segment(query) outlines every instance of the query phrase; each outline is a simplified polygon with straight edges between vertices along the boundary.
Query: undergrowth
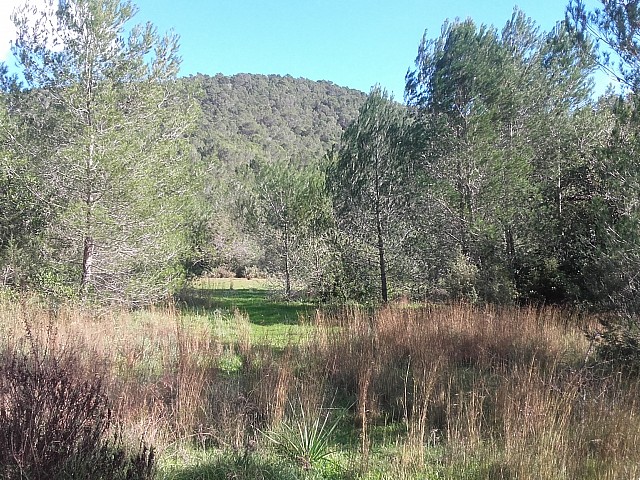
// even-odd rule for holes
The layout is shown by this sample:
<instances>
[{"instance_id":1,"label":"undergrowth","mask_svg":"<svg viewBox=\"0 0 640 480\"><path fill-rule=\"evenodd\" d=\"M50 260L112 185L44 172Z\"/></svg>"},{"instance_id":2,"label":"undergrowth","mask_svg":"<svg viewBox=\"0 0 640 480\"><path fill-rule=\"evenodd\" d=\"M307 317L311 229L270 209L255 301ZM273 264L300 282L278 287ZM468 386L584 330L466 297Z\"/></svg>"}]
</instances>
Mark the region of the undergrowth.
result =
<instances>
[{"instance_id":1,"label":"undergrowth","mask_svg":"<svg viewBox=\"0 0 640 480\"><path fill-rule=\"evenodd\" d=\"M635 375L599 367L587 334L593 320L551 308L498 308L463 305L439 306L392 305L375 311L352 307L319 314L289 340L275 346L255 343L249 316L240 311L225 317L226 329L220 329L213 315L184 314L172 308L136 312L96 311L76 305L60 305L53 309L30 298L2 303L0 310L3 373L2 407L7 411L29 392L34 401L46 401L33 393L45 390L59 393L32 410L52 426L39 430L53 436L57 428L75 428L81 435L65 449L29 458L23 444L54 445L51 440L2 439L14 448L11 475L28 465L49 463L62 472L71 465L82 471L79 458L100 466L100 451L109 459L126 458L123 468L138 468L146 475L153 475L151 450L140 445L153 445L158 467L154 477L168 480L204 478L461 479L501 478L608 479L633 478L640 474L640 383ZM4 413L16 433L24 415ZM40 354L30 353L29 342L38 342ZM345 414L329 416L336 408ZM301 447L291 447L290 438Z\"/></svg>"},{"instance_id":2,"label":"undergrowth","mask_svg":"<svg viewBox=\"0 0 640 480\"><path fill-rule=\"evenodd\" d=\"M134 448L125 443L113 416L101 371L90 372L81 364L72 348L61 350L43 345L31 336L27 325L27 342L21 342L0 352L0 477L6 480L87 478L109 480L140 480L152 478L155 470L155 456L153 448L142 444Z\"/></svg>"}]
</instances>

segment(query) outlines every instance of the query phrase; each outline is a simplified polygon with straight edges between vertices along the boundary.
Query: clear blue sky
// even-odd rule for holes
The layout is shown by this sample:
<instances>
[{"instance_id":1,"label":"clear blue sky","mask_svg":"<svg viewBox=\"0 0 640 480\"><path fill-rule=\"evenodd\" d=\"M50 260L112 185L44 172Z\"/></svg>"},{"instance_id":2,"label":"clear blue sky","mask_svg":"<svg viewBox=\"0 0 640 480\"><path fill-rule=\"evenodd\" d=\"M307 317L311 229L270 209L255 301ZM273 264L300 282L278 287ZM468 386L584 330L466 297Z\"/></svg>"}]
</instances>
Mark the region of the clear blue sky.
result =
<instances>
[{"instance_id":1,"label":"clear blue sky","mask_svg":"<svg viewBox=\"0 0 640 480\"><path fill-rule=\"evenodd\" d=\"M445 19L472 18L479 24L493 25L500 29L511 16L516 5L515 0L181 0L133 0L140 10L135 22L151 21L162 32L173 29L181 36L182 75L222 73L228 75L239 73L285 74L317 80L326 80L366 92L375 84L385 87L400 101L403 97L405 73L413 67L419 43L426 29L429 38L437 38ZM516 4L546 32L564 17L567 0L521 0ZM9 17L11 10L23 0L0 0L0 60L5 59L13 30ZM607 81L603 76L596 91L603 92ZM589 8L599 4L599 0L584 0ZM41 5L46 0L30 0Z\"/></svg>"},{"instance_id":2,"label":"clear blue sky","mask_svg":"<svg viewBox=\"0 0 640 480\"><path fill-rule=\"evenodd\" d=\"M501 28L511 16L516 3L512 0L186 0L134 0L140 10L136 21L152 21L162 32L172 28L181 36L182 75L223 73L228 75L240 73L285 74L317 80L325 80L367 92L377 83L386 88L399 100L403 97L405 72L413 65L419 43L426 29L429 38L437 37L445 19L466 18ZM545 31L549 31L564 15L566 2L561 0L521 0L517 5ZM597 0L587 0L587 5L597 5Z\"/></svg>"}]
</instances>

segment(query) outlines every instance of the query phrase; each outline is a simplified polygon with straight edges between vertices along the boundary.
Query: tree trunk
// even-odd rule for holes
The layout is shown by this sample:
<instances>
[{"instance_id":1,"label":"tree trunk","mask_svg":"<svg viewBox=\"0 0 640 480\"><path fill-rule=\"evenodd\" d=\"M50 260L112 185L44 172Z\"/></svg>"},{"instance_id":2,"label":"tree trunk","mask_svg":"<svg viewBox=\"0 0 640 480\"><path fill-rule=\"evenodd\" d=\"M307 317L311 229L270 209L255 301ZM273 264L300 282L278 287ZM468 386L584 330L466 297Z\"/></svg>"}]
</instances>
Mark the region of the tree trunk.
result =
<instances>
[{"instance_id":1,"label":"tree trunk","mask_svg":"<svg viewBox=\"0 0 640 480\"><path fill-rule=\"evenodd\" d=\"M85 223L84 244L82 265L81 288L81 293L83 297L88 293L89 285L92 279L94 255L95 253L95 242L92 235L94 219L93 214L94 202L95 200L93 190L94 190L93 179L95 175L95 165L94 160L96 139L93 127L93 64L91 55L87 54L85 68L86 75L85 95L85 119L86 127L90 133L90 139L87 149L87 156L85 162L85 197L84 201L86 210L85 215Z\"/></svg>"},{"instance_id":2,"label":"tree trunk","mask_svg":"<svg viewBox=\"0 0 640 480\"><path fill-rule=\"evenodd\" d=\"M285 223L284 230L284 261L285 283L285 297L289 298L291 294L290 269L289 247L290 245L288 224Z\"/></svg>"},{"instance_id":3,"label":"tree trunk","mask_svg":"<svg viewBox=\"0 0 640 480\"><path fill-rule=\"evenodd\" d=\"M93 238L87 235L84 239L84 249L82 267L81 292L84 296L88 291L88 287L91 280L92 274L92 269L95 250L95 244Z\"/></svg>"},{"instance_id":4,"label":"tree trunk","mask_svg":"<svg viewBox=\"0 0 640 480\"><path fill-rule=\"evenodd\" d=\"M388 292L384 240L381 215L381 194L380 189L381 185L379 152L381 149L377 148L374 155L375 167L375 216L377 235L377 244L379 260L380 276L381 296L383 303L387 303L388 299Z\"/></svg>"},{"instance_id":5,"label":"tree trunk","mask_svg":"<svg viewBox=\"0 0 640 480\"><path fill-rule=\"evenodd\" d=\"M376 221L378 242L377 249L378 247L379 264L380 272L381 292L382 302L387 303L388 299L388 295L387 276L386 271L385 248L381 222L379 209L378 207L376 214Z\"/></svg>"}]
</instances>

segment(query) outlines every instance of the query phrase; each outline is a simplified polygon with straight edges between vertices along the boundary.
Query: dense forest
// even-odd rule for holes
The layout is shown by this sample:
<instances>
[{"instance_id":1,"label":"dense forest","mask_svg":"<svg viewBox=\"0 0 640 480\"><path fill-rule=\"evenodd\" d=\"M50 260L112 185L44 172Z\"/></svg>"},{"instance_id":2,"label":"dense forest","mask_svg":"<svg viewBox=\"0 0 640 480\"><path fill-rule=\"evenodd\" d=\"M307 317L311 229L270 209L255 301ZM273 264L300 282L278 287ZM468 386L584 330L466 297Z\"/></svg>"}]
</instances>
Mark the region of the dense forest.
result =
<instances>
[{"instance_id":1,"label":"dense forest","mask_svg":"<svg viewBox=\"0 0 640 480\"><path fill-rule=\"evenodd\" d=\"M289 76L246 74L240 74L229 77L219 74L215 76L198 75L184 80L199 89L202 120L195 133L193 143L199 154L209 163L221 162L227 170L256 161L268 161L272 158L285 157L296 157L304 162L321 157L339 142L342 132L356 117L366 95L359 91L340 87L329 82L316 82L304 79L295 79Z\"/></svg>"},{"instance_id":2,"label":"dense forest","mask_svg":"<svg viewBox=\"0 0 640 480\"><path fill-rule=\"evenodd\" d=\"M439 37L422 39L414 67L408 71L404 104L376 86L368 95L332 84L272 75L198 76L178 79L177 36L159 37L152 28L134 29L125 41L121 30L134 12L131 5L103 12L100 22L113 28L89 32L96 38L84 44L76 43L73 21L57 32L67 48L49 51L25 17L16 16L19 35L12 52L23 70L18 78L3 67L0 256L2 286L139 306L174 294L190 274L265 275L281 277L285 295L302 294L328 299L385 300L400 296L421 299L574 304L592 309L637 311L640 258L638 230L637 104L636 10L608 7L590 14L576 1L553 30L544 33L520 10L501 28L461 20L445 23ZM595 99L592 75L599 67L617 72L621 87ZM81 20L91 12L74 12Z\"/></svg>"},{"instance_id":3,"label":"dense forest","mask_svg":"<svg viewBox=\"0 0 640 480\"><path fill-rule=\"evenodd\" d=\"M206 91L201 103L205 119L193 143L222 182L214 188L219 206L206 243L206 268L242 274L252 269L282 276L287 296L295 287L314 296L387 300L390 296L511 303L525 302L570 304L599 309L637 309L637 174L633 161L635 109L632 72L627 70L623 89L594 98L591 74L602 66L592 40L584 35L587 19L577 4L573 11L574 23L559 23L552 32L543 33L519 10L502 29L476 25L470 20L446 23L439 38L422 40L415 67L407 75L406 104L402 104L377 87L367 97L332 85L288 78L241 75L194 78Z\"/></svg>"},{"instance_id":4,"label":"dense forest","mask_svg":"<svg viewBox=\"0 0 640 480\"><path fill-rule=\"evenodd\" d=\"M269 195L266 184L258 184L267 178L257 178L258 170L285 161L290 162L293 169L321 168L317 164L339 143L343 130L358 116L358 110L367 97L364 93L325 82L317 82L289 77L243 74L227 77L219 74L213 77L200 75L183 80L186 85L197 90L202 116L190 139L199 160L206 168L206 199L201 223L196 229L196 256L189 259L191 273L198 274L231 275L272 274L281 272L277 269L279 252L268 249L273 246L259 240L270 234L264 231L262 217L251 205L256 199L261 198L259 191ZM285 192L288 197L294 193ZM275 189L284 187L275 185Z\"/></svg>"}]
</instances>

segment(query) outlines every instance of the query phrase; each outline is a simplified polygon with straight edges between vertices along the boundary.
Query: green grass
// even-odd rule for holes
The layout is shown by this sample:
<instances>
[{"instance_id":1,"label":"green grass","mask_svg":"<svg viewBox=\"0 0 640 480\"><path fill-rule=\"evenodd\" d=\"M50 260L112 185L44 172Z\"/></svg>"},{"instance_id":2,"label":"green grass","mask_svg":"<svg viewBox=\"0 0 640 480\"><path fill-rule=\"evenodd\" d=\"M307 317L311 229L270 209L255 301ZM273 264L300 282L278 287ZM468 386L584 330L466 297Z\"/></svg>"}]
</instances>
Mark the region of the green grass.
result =
<instances>
[{"instance_id":1,"label":"green grass","mask_svg":"<svg viewBox=\"0 0 640 480\"><path fill-rule=\"evenodd\" d=\"M254 290L269 291L277 289L277 285L273 282L269 280L260 278L246 279L248 278L201 278L193 285L198 288L213 290L232 290L236 289L243 290Z\"/></svg>"},{"instance_id":2,"label":"green grass","mask_svg":"<svg viewBox=\"0 0 640 480\"><path fill-rule=\"evenodd\" d=\"M297 480L302 478L302 471L294 466L286 464L276 457L245 452L229 452L213 450L193 450L188 452L182 452L174 458L165 457L159 469L158 480L196 480L200 479L215 480L226 480L230 479L245 480L261 479L266 480Z\"/></svg>"},{"instance_id":3,"label":"green grass","mask_svg":"<svg viewBox=\"0 0 640 480\"><path fill-rule=\"evenodd\" d=\"M289 341L296 341L307 334L308 330L302 323L308 323L303 319L314 314L316 306L311 302L287 301L280 297L278 285L271 281L263 279L225 278L209 278L196 281L183 293L183 313L209 317L213 323L217 325L222 337L228 339L234 336L235 326L231 320L237 311L247 316L250 325L252 342L284 345Z\"/></svg>"}]
</instances>

